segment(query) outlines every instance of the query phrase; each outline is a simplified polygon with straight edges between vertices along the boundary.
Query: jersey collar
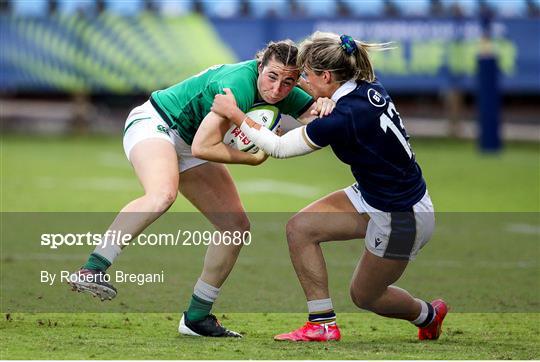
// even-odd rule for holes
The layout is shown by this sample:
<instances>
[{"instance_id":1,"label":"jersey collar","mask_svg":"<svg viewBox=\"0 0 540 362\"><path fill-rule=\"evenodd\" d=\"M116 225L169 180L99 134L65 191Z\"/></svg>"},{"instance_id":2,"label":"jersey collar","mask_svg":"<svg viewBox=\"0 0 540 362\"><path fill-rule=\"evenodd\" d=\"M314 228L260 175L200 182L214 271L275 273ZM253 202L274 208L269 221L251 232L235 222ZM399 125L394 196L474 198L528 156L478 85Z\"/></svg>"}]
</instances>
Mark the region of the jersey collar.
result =
<instances>
[{"instance_id":1,"label":"jersey collar","mask_svg":"<svg viewBox=\"0 0 540 362\"><path fill-rule=\"evenodd\" d=\"M357 87L357 83L353 80L349 80L338 88L334 93L331 98L333 101L337 103L340 98L344 96L345 96L351 92Z\"/></svg>"}]
</instances>

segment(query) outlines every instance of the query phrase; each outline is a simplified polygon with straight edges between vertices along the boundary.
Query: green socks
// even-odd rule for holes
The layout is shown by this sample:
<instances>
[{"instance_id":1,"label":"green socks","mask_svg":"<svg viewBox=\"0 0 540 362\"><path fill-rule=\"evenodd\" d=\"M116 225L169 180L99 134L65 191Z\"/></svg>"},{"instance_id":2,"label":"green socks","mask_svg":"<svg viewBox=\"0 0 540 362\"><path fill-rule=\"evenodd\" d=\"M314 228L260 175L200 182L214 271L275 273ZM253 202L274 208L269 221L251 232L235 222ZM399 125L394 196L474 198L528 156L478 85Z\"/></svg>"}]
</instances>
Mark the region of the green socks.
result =
<instances>
[{"instance_id":1,"label":"green socks","mask_svg":"<svg viewBox=\"0 0 540 362\"><path fill-rule=\"evenodd\" d=\"M214 303L202 299L193 294L190 303L189 307L186 313L187 315L187 319L191 321L198 321L204 319L210 312Z\"/></svg>"},{"instance_id":2,"label":"green socks","mask_svg":"<svg viewBox=\"0 0 540 362\"><path fill-rule=\"evenodd\" d=\"M92 253L89 258L85 265L82 267L85 269L97 270L105 272L111 265L111 264L107 259L100 255L95 253Z\"/></svg>"}]
</instances>

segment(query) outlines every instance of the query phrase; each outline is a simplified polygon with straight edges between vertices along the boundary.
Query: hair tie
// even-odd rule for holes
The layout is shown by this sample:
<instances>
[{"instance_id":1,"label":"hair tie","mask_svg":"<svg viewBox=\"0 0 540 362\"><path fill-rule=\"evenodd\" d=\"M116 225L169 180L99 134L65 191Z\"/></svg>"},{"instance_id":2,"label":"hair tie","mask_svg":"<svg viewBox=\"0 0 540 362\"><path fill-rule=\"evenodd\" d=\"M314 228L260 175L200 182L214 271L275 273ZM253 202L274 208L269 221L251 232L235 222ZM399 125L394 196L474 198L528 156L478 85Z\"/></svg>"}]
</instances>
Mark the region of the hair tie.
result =
<instances>
[{"instance_id":1,"label":"hair tie","mask_svg":"<svg viewBox=\"0 0 540 362\"><path fill-rule=\"evenodd\" d=\"M356 43L352 37L347 35L341 35L340 38L341 41L340 44L341 47L345 52L348 55L354 54L358 49Z\"/></svg>"}]
</instances>

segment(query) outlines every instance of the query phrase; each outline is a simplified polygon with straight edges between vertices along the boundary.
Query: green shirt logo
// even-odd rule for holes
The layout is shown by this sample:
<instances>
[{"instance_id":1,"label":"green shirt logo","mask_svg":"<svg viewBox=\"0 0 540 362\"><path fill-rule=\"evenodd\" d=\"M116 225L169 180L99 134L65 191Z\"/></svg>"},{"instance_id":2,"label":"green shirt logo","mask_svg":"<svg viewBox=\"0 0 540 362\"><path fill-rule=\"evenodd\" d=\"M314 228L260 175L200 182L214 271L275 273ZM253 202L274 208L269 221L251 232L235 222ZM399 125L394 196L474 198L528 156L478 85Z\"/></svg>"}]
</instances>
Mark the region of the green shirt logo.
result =
<instances>
[{"instance_id":1,"label":"green shirt logo","mask_svg":"<svg viewBox=\"0 0 540 362\"><path fill-rule=\"evenodd\" d=\"M166 127L162 125L158 125L157 127L157 131L169 135L169 129Z\"/></svg>"}]
</instances>

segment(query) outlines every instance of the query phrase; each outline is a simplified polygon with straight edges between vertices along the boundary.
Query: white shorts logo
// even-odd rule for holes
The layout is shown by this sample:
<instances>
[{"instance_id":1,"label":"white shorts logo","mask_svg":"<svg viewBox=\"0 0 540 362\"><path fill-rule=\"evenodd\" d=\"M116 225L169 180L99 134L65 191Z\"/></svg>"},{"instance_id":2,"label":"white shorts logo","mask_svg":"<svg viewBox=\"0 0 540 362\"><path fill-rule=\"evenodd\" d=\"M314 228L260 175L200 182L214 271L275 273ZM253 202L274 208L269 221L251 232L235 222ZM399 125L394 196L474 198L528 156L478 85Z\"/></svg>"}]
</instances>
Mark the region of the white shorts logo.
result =
<instances>
[{"instance_id":1,"label":"white shorts logo","mask_svg":"<svg viewBox=\"0 0 540 362\"><path fill-rule=\"evenodd\" d=\"M370 88L367 93L369 102L376 107L382 107L386 105L386 99L378 92L374 89Z\"/></svg>"}]
</instances>

